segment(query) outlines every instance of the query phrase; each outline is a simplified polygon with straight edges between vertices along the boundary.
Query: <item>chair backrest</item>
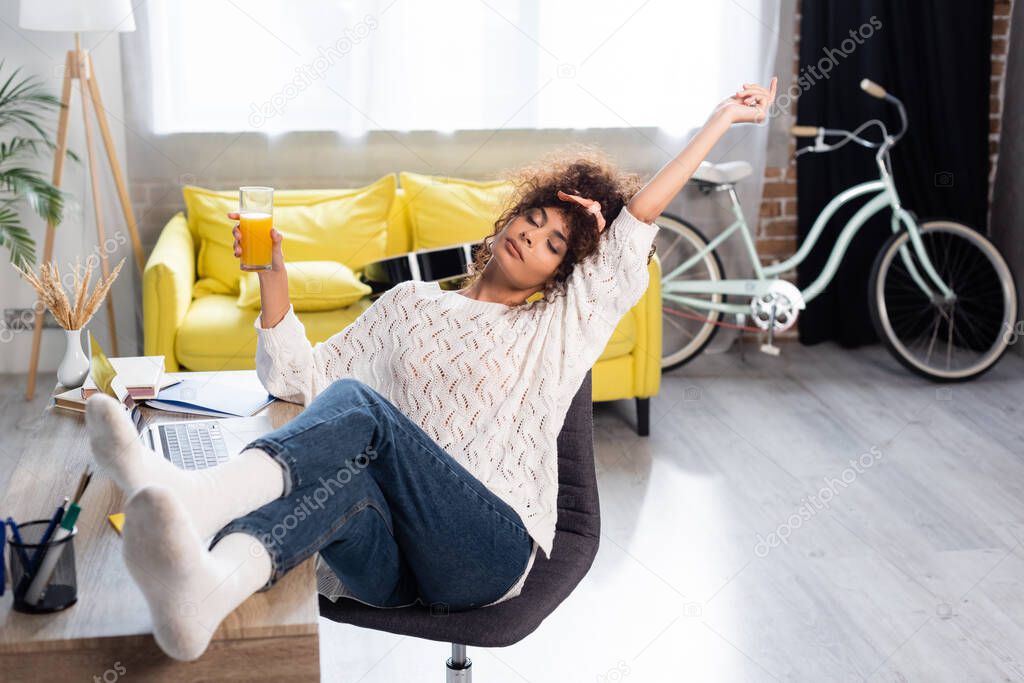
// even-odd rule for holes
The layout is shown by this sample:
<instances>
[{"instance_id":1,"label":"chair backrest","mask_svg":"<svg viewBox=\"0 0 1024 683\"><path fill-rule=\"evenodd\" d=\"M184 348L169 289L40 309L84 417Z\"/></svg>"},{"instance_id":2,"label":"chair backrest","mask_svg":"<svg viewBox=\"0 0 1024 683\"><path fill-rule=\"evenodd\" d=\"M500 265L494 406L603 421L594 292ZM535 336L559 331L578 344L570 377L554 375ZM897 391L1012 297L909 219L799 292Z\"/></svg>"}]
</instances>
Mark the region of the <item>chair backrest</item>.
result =
<instances>
[{"instance_id":1,"label":"chair backrest","mask_svg":"<svg viewBox=\"0 0 1024 683\"><path fill-rule=\"evenodd\" d=\"M592 378L589 371L568 409L560 434L557 440L559 489L558 494L558 513L555 534L568 533L596 539L600 536L600 514L594 455L593 435ZM596 543L594 549L596 555Z\"/></svg>"}]
</instances>

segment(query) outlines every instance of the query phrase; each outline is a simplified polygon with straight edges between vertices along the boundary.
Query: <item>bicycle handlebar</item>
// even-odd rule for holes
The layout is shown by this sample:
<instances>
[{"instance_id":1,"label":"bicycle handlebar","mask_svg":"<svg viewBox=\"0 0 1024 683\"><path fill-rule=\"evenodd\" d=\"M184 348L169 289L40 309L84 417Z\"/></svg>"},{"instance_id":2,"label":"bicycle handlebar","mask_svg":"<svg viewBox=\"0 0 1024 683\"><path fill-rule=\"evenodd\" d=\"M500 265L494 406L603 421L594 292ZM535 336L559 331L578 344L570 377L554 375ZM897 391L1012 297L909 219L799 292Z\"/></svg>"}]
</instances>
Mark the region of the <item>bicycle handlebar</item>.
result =
<instances>
[{"instance_id":1,"label":"bicycle handlebar","mask_svg":"<svg viewBox=\"0 0 1024 683\"><path fill-rule=\"evenodd\" d=\"M794 125L789 132L796 138L819 138L814 145L801 148L797 151L797 155L808 152L827 152L835 150L852 141L864 147L883 150L879 153L884 153L903 137L906 132L908 125L905 107L899 99L889 93L881 86L865 77L860 84L861 89L870 96L887 101L897 107L901 123L901 130L894 135L890 135L884 123L876 118L864 123L853 131L804 125ZM876 124L881 130L884 139L880 142L866 140L860 136L860 132ZM830 144L823 143L826 136L843 137L841 141Z\"/></svg>"},{"instance_id":2,"label":"bicycle handlebar","mask_svg":"<svg viewBox=\"0 0 1024 683\"><path fill-rule=\"evenodd\" d=\"M821 129L815 126L795 125L790 128L791 135L798 138L811 137L817 137Z\"/></svg>"},{"instance_id":3,"label":"bicycle handlebar","mask_svg":"<svg viewBox=\"0 0 1024 683\"><path fill-rule=\"evenodd\" d=\"M885 99L888 94L886 90L881 86L867 78L863 78L860 84L862 90L873 97L880 99Z\"/></svg>"}]
</instances>

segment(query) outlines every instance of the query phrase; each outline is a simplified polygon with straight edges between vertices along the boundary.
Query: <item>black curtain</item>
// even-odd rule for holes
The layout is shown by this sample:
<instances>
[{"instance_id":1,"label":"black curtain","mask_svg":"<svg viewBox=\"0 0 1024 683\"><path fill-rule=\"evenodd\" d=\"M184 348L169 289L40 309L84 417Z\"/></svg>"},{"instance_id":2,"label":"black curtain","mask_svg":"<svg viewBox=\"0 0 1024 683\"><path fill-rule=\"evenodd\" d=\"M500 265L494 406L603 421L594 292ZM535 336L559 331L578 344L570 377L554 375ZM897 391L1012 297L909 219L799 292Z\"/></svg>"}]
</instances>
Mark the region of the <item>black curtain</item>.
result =
<instances>
[{"instance_id":1,"label":"black curtain","mask_svg":"<svg viewBox=\"0 0 1024 683\"><path fill-rule=\"evenodd\" d=\"M906 103L910 130L892 152L894 175L903 206L921 218L953 218L984 232L987 218L990 69L993 0L803 0L801 24L798 123L851 130L868 119L881 118L893 133L900 127L895 108L860 91L858 82L867 76ZM874 258L891 232L889 224L891 213L886 209L861 228L830 286L808 305L799 320L800 341L808 345L831 339L848 348L876 341L868 310L868 282ZM878 176L872 151L852 143L828 154L804 154L798 161L798 236L802 244L822 208L841 190ZM798 284L802 289L816 280L844 224L865 201L857 199L833 217L811 254L798 269ZM878 140L878 128L872 129L872 139Z\"/></svg>"}]
</instances>

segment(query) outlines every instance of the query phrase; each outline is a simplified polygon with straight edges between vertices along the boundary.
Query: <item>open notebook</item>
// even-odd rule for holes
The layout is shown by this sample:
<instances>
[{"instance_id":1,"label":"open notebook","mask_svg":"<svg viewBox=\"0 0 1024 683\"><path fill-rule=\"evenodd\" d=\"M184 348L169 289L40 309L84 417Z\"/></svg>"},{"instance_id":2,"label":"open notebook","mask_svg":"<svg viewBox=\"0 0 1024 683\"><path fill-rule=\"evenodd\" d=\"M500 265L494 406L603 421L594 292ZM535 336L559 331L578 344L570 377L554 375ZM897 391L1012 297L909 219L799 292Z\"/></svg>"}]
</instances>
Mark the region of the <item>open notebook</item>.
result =
<instances>
[{"instance_id":1,"label":"open notebook","mask_svg":"<svg viewBox=\"0 0 1024 683\"><path fill-rule=\"evenodd\" d=\"M162 390L155 400L146 400L146 406L172 412L206 415L217 417L246 417L254 415L272 402L275 398L268 394L254 373L241 374L230 379L190 379L185 375L181 382Z\"/></svg>"}]
</instances>

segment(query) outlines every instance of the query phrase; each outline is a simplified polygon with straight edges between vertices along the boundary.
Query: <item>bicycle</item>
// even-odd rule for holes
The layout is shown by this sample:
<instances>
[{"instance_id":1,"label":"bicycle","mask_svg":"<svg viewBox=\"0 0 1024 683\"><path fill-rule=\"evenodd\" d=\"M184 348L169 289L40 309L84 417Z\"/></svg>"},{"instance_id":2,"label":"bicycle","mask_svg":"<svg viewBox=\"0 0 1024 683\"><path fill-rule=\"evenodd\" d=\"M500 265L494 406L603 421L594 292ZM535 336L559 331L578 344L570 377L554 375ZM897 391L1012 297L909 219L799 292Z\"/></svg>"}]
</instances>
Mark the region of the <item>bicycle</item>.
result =
<instances>
[{"instance_id":1,"label":"bicycle","mask_svg":"<svg viewBox=\"0 0 1024 683\"><path fill-rule=\"evenodd\" d=\"M961 381L974 378L994 366L1008 346L1006 329L1014 329L1017 307L1016 289L1005 260L986 238L968 226L947 219L922 222L902 206L892 176L890 151L909 129L904 103L866 78L860 88L898 108L902 128L893 136L881 120L870 119L852 131L810 126L793 126L792 135L816 140L795 153L827 153L852 142L874 150L880 178L855 185L838 194L822 210L797 252L782 262L762 266L734 186L753 171L747 162L703 163L691 179L703 193L728 192L735 221L709 242L697 227L677 216L665 213L656 221L661 228L656 241L662 266L663 330L662 371L678 368L704 351L721 325L768 333L761 350L778 355L773 336L792 327L806 304L822 292L834 276L854 235L872 215L890 208L892 234L877 255L868 284L870 313L877 334L897 360L911 371L938 382ZM801 263L814 247L829 219L851 200L873 195L842 228L824 267L811 284L802 290L779 277ZM752 279L726 279L716 248L738 230L742 236L755 275ZM861 137L864 131L877 125L883 137L878 142ZM737 316L738 326L721 322L726 313ZM730 303L725 297L750 298L748 303ZM748 315L757 327L744 327Z\"/></svg>"}]
</instances>

